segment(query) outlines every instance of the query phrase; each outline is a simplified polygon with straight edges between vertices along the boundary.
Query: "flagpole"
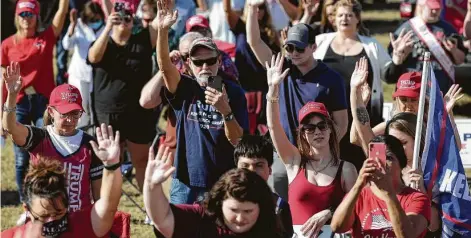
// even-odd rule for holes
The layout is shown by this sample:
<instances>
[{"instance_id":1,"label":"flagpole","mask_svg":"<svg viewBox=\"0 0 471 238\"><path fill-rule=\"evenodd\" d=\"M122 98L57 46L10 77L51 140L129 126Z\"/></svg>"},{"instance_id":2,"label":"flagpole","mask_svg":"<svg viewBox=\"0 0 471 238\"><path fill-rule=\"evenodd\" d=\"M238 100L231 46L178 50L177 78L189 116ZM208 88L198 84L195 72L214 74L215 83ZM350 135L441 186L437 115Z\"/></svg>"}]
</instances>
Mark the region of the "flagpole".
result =
<instances>
[{"instance_id":1,"label":"flagpole","mask_svg":"<svg viewBox=\"0 0 471 238\"><path fill-rule=\"evenodd\" d=\"M418 112L417 117L416 131L414 144L413 163L412 167L415 171L419 166L419 161L420 145L422 134L422 128L424 121L424 115L426 95L427 84L429 80L431 67L430 66L430 62L431 52L425 52L424 56L423 73L422 71L421 88L419 102L419 108Z\"/></svg>"}]
</instances>

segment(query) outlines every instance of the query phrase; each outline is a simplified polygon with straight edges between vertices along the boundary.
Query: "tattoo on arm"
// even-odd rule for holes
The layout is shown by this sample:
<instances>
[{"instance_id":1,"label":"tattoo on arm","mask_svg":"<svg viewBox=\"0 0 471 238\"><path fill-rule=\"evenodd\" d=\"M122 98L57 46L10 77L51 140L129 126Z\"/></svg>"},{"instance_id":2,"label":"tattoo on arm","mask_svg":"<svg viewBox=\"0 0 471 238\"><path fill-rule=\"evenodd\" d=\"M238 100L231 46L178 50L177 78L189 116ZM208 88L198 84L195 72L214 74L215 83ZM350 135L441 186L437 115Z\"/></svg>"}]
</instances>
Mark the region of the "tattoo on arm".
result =
<instances>
[{"instance_id":1,"label":"tattoo on arm","mask_svg":"<svg viewBox=\"0 0 471 238\"><path fill-rule=\"evenodd\" d=\"M370 122L369 116L367 111L365 107L360 107L356 109L356 112L358 119L362 125L365 125Z\"/></svg>"}]
</instances>

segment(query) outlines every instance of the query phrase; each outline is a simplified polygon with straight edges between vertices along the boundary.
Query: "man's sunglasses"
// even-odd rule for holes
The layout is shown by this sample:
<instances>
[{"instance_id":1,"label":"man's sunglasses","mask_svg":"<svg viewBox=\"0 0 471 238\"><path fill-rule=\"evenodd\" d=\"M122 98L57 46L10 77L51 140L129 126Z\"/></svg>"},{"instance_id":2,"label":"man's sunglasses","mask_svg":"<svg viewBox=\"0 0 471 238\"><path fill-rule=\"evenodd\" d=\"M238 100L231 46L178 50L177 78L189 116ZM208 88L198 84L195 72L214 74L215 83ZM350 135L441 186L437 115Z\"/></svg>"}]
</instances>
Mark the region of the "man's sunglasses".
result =
<instances>
[{"instance_id":1,"label":"man's sunglasses","mask_svg":"<svg viewBox=\"0 0 471 238\"><path fill-rule=\"evenodd\" d=\"M218 56L206 59L197 60L195 59L191 59L191 60L195 66L200 67L204 65L205 63L209 66L213 65L218 61L218 57L216 57Z\"/></svg>"},{"instance_id":2,"label":"man's sunglasses","mask_svg":"<svg viewBox=\"0 0 471 238\"><path fill-rule=\"evenodd\" d=\"M316 124L306 124L301 127L301 130L307 133L311 134L315 132L316 128L319 128L319 130L324 131L328 129L329 128L327 122L325 121L323 121Z\"/></svg>"},{"instance_id":3,"label":"man's sunglasses","mask_svg":"<svg viewBox=\"0 0 471 238\"><path fill-rule=\"evenodd\" d=\"M284 47L285 49L288 53L293 53L294 49L295 50L299 53L303 53L305 52L305 48L301 48L295 47L295 46L291 44L288 44Z\"/></svg>"},{"instance_id":4,"label":"man's sunglasses","mask_svg":"<svg viewBox=\"0 0 471 238\"><path fill-rule=\"evenodd\" d=\"M35 14L31 12L27 11L19 13L19 16L23 18L32 18Z\"/></svg>"}]
</instances>

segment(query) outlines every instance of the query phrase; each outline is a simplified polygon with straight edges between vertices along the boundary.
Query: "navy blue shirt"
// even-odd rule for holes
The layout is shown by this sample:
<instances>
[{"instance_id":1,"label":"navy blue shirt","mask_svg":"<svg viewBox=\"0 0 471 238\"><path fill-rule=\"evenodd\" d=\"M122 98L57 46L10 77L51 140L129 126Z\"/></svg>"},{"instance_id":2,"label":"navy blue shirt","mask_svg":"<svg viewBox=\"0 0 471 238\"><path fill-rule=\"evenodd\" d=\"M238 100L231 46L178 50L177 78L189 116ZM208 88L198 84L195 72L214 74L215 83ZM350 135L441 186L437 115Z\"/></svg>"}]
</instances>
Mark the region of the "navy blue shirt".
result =
<instances>
[{"instance_id":1,"label":"navy blue shirt","mask_svg":"<svg viewBox=\"0 0 471 238\"><path fill-rule=\"evenodd\" d=\"M197 81L185 75L181 75L181 79L177 87L177 91L173 94L166 90L166 96L175 113L176 119L176 133L177 141L174 166L177 168L174 176L184 183L191 186L206 188L210 188L219 178L224 172L235 167L233 156L234 147L227 139L225 133L223 116L212 106L205 103L205 89L198 84ZM244 130L248 130L248 115L245 94L241 87L233 81L224 78L225 89L228 95L230 106L238 123Z\"/></svg>"},{"instance_id":2,"label":"navy blue shirt","mask_svg":"<svg viewBox=\"0 0 471 238\"><path fill-rule=\"evenodd\" d=\"M299 125L298 120L298 112L307 102L311 101L320 102L324 104L331 115L332 112L347 109L347 103L343 78L336 72L331 69L323 63L319 61L317 66L306 74L302 75L295 65L288 59L286 59L282 69L290 68L290 73L286 79L282 81L279 91L280 117L281 123L288 138L294 146L296 143L296 132Z\"/></svg>"},{"instance_id":3,"label":"navy blue shirt","mask_svg":"<svg viewBox=\"0 0 471 238\"><path fill-rule=\"evenodd\" d=\"M247 41L246 25L240 18L235 27L232 31L236 38L236 49L235 64L239 72L239 81L244 89L247 91L258 91L267 92L268 90L266 71L265 69L258 61ZM261 32L261 38L272 50L275 53L279 52L280 49L274 44L269 44L269 38L266 33Z\"/></svg>"},{"instance_id":4,"label":"navy blue shirt","mask_svg":"<svg viewBox=\"0 0 471 238\"><path fill-rule=\"evenodd\" d=\"M414 41L413 50L408 56L405 60L403 64L407 67L409 71L417 71L422 72L423 66L423 56L425 52L429 50L426 44L422 42L413 30L414 34L412 40ZM426 23L426 25L436 38L438 42L442 42L446 38L452 35L456 35L458 34L452 25L445 21L441 20L435 23ZM441 91L447 92L452 83L451 79L449 78L447 74L442 68L432 53L431 56L431 64L440 87ZM405 21L395 32L395 37L397 37L404 28L406 33L413 29L409 21ZM458 49L459 49L466 53L467 52L460 37L456 37ZM449 53L443 45L442 47L448 55L451 61L453 62L453 57ZM392 53L392 48L390 44L389 48L389 52Z\"/></svg>"}]
</instances>

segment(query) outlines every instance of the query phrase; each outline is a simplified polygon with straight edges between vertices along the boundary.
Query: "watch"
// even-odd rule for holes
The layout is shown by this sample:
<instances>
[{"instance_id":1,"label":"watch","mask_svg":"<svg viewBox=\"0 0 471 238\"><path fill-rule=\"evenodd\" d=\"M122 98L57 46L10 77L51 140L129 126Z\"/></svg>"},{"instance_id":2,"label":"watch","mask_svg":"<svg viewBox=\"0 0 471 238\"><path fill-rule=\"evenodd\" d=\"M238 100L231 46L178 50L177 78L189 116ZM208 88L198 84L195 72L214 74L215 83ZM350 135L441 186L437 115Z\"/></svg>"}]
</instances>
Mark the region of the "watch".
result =
<instances>
[{"instance_id":1,"label":"watch","mask_svg":"<svg viewBox=\"0 0 471 238\"><path fill-rule=\"evenodd\" d=\"M230 121L234 119L234 114L231 112L225 116L224 117L224 121Z\"/></svg>"},{"instance_id":2,"label":"watch","mask_svg":"<svg viewBox=\"0 0 471 238\"><path fill-rule=\"evenodd\" d=\"M106 170L113 171L117 169L121 166L121 162L118 162L118 163L111 165L107 165L109 166L104 165L104 167Z\"/></svg>"}]
</instances>

